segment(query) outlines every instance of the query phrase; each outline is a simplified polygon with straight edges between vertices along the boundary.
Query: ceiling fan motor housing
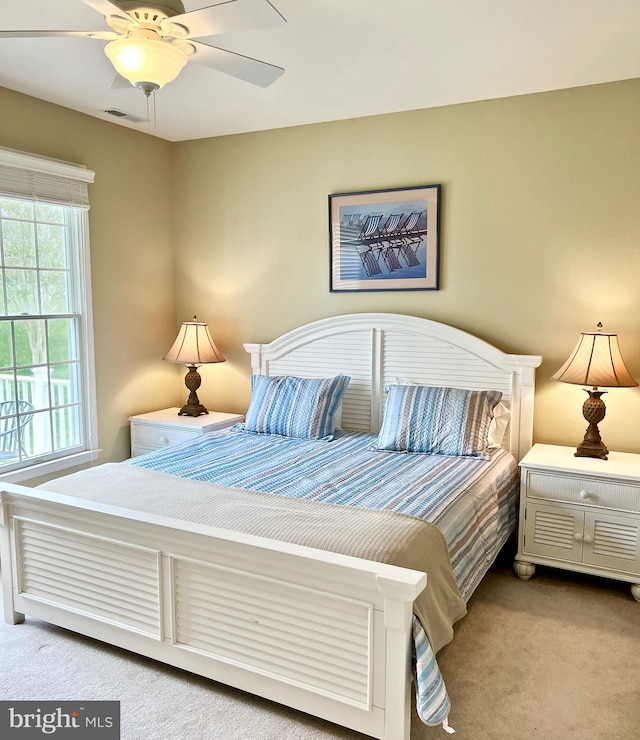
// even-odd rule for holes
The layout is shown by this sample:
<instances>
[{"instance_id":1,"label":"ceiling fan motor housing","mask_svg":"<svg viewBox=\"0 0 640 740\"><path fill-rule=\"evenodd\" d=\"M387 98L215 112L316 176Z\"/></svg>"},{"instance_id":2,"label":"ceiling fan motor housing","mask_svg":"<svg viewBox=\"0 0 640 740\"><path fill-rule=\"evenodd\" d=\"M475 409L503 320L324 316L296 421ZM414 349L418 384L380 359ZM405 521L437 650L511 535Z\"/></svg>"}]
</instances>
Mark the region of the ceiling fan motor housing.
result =
<instances>
[{"instance_id":1,"label":"ceiling fan motor housing","mask_svg":"<svg viewBox=\"0 0 640 740\"><path fill-rule=\"evenodd\" d=\"M185 13L185 9L181 0L161 0L159 3L152 0L111 0L113 5L122 10L135 19L142 22L149 21L154 22L158 22L165 18L168 18Z\"/></svg>"}]
</instances>

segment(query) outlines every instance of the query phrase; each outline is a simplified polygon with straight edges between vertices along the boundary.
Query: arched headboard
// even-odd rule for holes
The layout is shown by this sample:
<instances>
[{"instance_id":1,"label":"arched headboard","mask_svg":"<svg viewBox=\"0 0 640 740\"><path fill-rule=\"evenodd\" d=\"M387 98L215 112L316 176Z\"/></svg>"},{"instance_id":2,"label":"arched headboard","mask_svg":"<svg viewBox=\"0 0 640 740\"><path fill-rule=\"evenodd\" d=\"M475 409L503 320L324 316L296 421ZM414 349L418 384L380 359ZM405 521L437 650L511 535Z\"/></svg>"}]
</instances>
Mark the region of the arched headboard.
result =
<instances>
[{"instance_id":1,"label":"arched headboard","mask_svg":"<svg viewBox=\"0 0 640 740\"><path fill-rule=\"evenodd\" d=\"M536 356L507 354L477 337L442 323L412 316L382 313L354 313L319 320L299 327L266 344L245 343L245 350L250 353L253 373L267 375L294 375L300 377L327 377L342 373L351 377L342 405L342 428L377 433L382 419L384 387L401 379L410 383L478 390L493 389L503 392L503 400L511 407L511 419L504 446L519 460L532 445L534 375L543 358Z\"/></svg>"}]
</instances>

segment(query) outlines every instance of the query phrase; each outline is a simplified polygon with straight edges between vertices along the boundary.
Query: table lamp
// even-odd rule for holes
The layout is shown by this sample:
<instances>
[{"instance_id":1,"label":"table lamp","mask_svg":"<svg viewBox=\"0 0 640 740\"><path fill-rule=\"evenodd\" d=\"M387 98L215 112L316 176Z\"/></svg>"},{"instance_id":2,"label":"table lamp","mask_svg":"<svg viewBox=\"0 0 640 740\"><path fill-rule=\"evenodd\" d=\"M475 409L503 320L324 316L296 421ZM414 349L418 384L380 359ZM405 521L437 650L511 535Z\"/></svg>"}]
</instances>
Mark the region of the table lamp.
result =
<instances>
[{"instance_id":1,"label":"table lamp","mask_svg":"<svg viewBox=\"0 0 640 740\"><path fill-rule=\"evenodd\" d=\"M585 436L575 453L575 457L592 457L607 460L608 450L601 439L598 424L604 419L606 412L605 404L601 397L607 390L599 390L599 387L631 387L639 385L630 374L622 358L616 334L602 333L602 324L598 323L596 332L583 332L573 352L564 364L552 377L562 382L592 387L583 389L589 394L583 405L583 415L589 424Z\"/></svg>"},{"instance_id":2,"label":"table lamp","mask_svg":"<svg viewBox=\"0 0 640 740\"><path fill-rule=\"evenodd\" d=\"M192 321L183 322L177 337L172 346L163 359L173 362L184 364L189 368L185 378L185 385L190 392L187 403L179 410L178 415L188 415L196 417L203 414L208 414L207 408L198 401L197 390L201 384L201 377L196 368L203 364L223 362L226 360L213 342L206 323L197 321L195 314Z\"/></svg>"}]
</instances>

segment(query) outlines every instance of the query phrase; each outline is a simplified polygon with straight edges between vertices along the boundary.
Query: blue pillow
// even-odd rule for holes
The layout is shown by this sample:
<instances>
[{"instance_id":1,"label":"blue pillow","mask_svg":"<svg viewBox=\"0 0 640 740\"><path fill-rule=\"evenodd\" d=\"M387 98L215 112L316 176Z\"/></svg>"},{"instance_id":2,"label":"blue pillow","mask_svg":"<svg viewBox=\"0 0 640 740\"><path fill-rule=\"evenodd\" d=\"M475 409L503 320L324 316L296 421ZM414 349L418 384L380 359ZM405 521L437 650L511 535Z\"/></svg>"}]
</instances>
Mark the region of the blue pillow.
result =
<instances>
[{"instance_id":1,"label":"blue pillow","mask_svg":"<svg viewBox=\"0 0 640 740\"><path fill-rule=\"evenodd\" d=\"M479 391L412 385L392 385L384 388L387 397L381 429L374 449L382 450L458 456L487 457L489 427L493 417L493 409L501 399L502 393L498 391Z\"/></svg>"},{"instance_id":2,"label":"blue pillow","mask_svg":"<svg viewBox=\"0 0 640 740\"><path fill-rule=\"evenodd\" d=\"M254 432L309 439L332 439L335 426L334 417L350 379L343 375L325 379L309 379L290 376L272 376L252 375L251 380L252 395L250 405L246 415L245 429Z\"/></svg>"}]
</instances>

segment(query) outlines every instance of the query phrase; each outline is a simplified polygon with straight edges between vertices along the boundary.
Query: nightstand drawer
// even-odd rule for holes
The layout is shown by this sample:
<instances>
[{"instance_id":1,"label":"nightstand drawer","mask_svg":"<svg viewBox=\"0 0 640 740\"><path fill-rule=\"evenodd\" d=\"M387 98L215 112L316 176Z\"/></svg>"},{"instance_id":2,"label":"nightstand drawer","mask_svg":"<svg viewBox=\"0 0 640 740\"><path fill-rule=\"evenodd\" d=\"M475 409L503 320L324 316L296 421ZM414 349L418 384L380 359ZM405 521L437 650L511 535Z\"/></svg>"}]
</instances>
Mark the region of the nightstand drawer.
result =
<instances>
[{"instance_id":1,"label":"nightstand drawer","mask_svg":"<svg viewBox=\"0 0 640 740\"><path fill-rule=\"evenodd\" d=\"M172 428L168 426L158 426L147 424L134 424L132 427L135 445L153 448L161 448L191 439L199 435L199 430L183 429Z\"/></svg>"},{"instance_id":2,"label":"nightstand drawer","mask_svg":"<svg viewBox=\"0 0 640 740\"><path fill-rule=\"evenodd\" d=\"M534 471L527 471L527 498L590 505L634 512L640 512L640 485L617 483L590 478L586 476L576 477L559 474L550 474Z\"/></svg>"}]
</instances>

